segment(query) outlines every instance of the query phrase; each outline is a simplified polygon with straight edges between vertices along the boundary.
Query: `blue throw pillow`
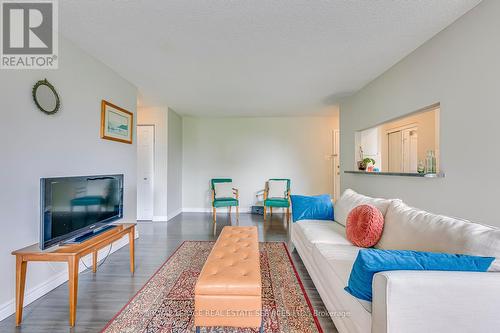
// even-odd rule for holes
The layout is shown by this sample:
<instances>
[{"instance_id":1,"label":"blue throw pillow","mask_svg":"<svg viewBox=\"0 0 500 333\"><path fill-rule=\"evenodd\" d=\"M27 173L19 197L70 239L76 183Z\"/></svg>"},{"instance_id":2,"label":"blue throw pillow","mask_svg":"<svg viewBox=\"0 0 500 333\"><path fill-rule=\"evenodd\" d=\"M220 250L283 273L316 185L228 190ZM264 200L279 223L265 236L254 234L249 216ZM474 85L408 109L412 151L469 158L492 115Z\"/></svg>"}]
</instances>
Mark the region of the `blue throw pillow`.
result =
<instances>
[{"instance_id":1,"label":"blue throw pillow","mask_svg":"<svg viewBox=\"0 0 500 333\"><path fill-rule=\"evenodd\" d=\"M293 222L306 219L325 220L333 220L334 218L333 207L330 195L326 194L323 195L313 196L291 195L292 209L292 214Z\"/></svg>"},{"instance_id":2,"label":"blue throw pillow","mask_svg":"<svg viewBox=\"0 0 500 333\"><path fill-rule=\"evenodd\" d=\"M403 270L422 270L445 271L463 271L486 272L495 258L491 257L483 257L455 254L423 252L404 250L392 250L364 249L359 251L350 274L348 285L345 290L356 298L367 301L372 301L372 281L374 274L384 271Z\"/></svg>"}]
</instances>

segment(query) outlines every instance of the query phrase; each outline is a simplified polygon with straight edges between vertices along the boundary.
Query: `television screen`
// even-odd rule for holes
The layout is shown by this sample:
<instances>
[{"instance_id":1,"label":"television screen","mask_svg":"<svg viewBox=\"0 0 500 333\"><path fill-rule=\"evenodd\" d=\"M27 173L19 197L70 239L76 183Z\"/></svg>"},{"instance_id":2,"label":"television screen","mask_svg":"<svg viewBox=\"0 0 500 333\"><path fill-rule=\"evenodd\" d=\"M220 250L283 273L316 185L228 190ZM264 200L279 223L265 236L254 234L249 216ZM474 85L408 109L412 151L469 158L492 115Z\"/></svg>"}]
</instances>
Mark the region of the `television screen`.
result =
<instances>
[{"instance_id":1,"label":"television screen","mask_svg":"<svg viewBox=\"0 0 500 333\"><path fill-rule=\"evenodd\" d=\"M104 225L119 219L123 217L123 175L106 175L102 176L67 177L61 178L41 178L41 238L40 245L42 249L91 231Z\"/></svg>"}]
</instances>

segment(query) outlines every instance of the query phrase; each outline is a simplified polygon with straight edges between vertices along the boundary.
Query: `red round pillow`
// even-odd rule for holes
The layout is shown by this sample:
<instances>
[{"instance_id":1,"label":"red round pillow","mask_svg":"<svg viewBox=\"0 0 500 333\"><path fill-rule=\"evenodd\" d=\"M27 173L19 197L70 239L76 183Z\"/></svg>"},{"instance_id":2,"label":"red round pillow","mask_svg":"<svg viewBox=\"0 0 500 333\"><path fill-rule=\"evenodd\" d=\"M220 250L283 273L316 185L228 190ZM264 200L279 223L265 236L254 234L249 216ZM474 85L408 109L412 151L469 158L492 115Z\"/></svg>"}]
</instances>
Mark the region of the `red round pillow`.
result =
<instances>
[{"instance_id":1,"label":"red round pillow","mask_svg":"<svg viewBox=\"0 0 500 333\"><path fill-rule=\"evenodd\" d=\"M355 245L361 247L372 247L381 239L384 223L384 218L380 210L373 206L364 204L366 205L360 205L351 210L348 216L346 226L347 239Z\"/></svg>"}]
</instances>

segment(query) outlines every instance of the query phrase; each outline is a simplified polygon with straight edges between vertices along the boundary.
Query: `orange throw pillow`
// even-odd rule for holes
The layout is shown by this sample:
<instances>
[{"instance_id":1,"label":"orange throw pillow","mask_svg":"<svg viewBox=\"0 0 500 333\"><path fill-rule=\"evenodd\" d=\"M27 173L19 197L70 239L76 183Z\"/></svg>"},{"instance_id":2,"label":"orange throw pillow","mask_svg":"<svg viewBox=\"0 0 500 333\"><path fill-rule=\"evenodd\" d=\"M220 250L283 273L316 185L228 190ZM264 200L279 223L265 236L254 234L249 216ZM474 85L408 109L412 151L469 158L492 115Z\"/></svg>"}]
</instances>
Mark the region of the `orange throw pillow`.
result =
<instances>
[{"instance_id":1,"label":"orange throw pillow","mask_svg":"<svg viewBox=\"0 0 500 333\"><path fill-rule=\"evenodd\" d=\"M375 207L371 205L361 205L354 208L349 214L347 219L346 228L347 239L355 245L361 247L367 248L368 247L373 247L381 239L384 223L384 218L381 212Z\"/></svg>"}]
</instances>

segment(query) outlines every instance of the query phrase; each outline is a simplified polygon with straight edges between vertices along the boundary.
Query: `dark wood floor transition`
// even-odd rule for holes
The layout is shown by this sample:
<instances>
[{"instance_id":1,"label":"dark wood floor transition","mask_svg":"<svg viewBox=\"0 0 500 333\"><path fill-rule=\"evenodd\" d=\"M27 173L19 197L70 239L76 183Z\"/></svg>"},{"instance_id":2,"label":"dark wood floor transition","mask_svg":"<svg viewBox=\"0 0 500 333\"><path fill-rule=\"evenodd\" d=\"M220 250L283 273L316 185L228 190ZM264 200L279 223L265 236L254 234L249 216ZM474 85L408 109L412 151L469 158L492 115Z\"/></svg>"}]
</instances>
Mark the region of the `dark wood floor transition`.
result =
<instances>
[{"instance_id":1,"label":"dark wood floor transition","mask_svg":"<svg viewBox=\"0 0 500 333\"><path fill-rule=\"evenodd\" d=\"M68 289L65 283L25 308L22 327L15 328L14 315L0 322L0 332L5 333L16 332L21 333L57 333L61 332L90 333L99 332L105 325L147 281L175 249L185 240L214 240L211 218L211 214L199 213L184 213L167 222L140 222L138 227L140 235L136 242L136 273L132 276L129 271L129 261L128 246L121 249L111 255L95 274L88 270L80 274L76 326L70 330L68 323ZM282 215L276 214L263 225L262 216L240 214L239 225L258 225L260 241L289 241L289 233ZM303 282L308 295L318 316L324 332L337 332L313 284L298 255L294 252L292 257ZM230 224L229 216L222 212L218 217L216 235L218 235L223 226Z\"/></svg>"}]
</instances>

